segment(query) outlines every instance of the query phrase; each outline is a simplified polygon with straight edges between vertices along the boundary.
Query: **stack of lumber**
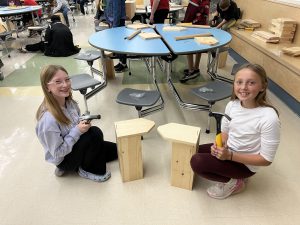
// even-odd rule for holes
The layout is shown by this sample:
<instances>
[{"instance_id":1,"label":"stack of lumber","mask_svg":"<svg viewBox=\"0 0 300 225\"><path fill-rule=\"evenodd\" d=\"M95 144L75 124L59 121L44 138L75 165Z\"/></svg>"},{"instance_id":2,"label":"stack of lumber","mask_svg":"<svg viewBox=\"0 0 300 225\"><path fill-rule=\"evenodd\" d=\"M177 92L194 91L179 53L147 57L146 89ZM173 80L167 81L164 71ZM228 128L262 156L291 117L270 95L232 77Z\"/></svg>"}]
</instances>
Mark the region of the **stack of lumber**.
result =
<instances>
[{"instance_id":1,"label":"stack of lumber","mask_svg":"<svg viewBox=\"0 0 300 225\"><path fill-rule=\"evenodd\" d=\"M252 19L243 19L240 23L240 24L238 25L243 26L247 28L258 28L262 25L260 23Z\"/></svg>"},{"instance_id":2,"label":"stack of lumber","mask_svg":"<svg viewBox=\"0 0 300 225\"><path fill-rule=\"evenodd\" d=\"M252 35L251 36L266 43L279 43L280 39L278 36L272 33L265 31L254 31Z\"/></svg>"},{"instance_id":3,"label":"stack of lumber","mask_svg":"<svg viewBox=\"0 0 300 225\"><path fill-rule=\"evenodd\" d=\"M285 47L287 48L282 48L282 52L289 55L293 56L297 57L295 56L300 56L300 47Z\"/></svg>"},{"instance_id":4,"label":"stack of lumber","mask_svg":"<svg viewBox=\"0 0 300 225\"><path fill-rule=\"evenodd\" d=\"M276 18L278 19L273 19L271 20L271 24L269 28L270 31L276 35L280 37L280 42L292 42L295 34L297 23L295 20L288 18Z\"/></svg>"}]
</instances>

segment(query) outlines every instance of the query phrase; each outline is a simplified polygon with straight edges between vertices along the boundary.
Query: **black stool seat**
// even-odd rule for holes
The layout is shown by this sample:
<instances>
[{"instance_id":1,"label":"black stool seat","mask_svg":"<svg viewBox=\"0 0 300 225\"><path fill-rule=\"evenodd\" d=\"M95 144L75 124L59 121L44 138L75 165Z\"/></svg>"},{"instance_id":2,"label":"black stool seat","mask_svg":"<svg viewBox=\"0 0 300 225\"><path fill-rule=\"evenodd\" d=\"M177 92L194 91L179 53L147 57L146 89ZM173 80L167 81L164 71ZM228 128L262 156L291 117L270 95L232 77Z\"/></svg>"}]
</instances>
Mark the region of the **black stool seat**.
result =
<instances>
[{"instance_id":1,"label":"black stool seat","mask_svg":"<svg viewBox=\"0 0 300 225\"><path fill-rule=\"evenodd\" d=\"M10 31L6 31L1 33L0 34L0 38L4 41L5 40L7 36L11 35L13 33Z\"/></svg>"},{"instance_id":2,"label":"black stool seat","mask_svg":"<svg viewBox=\"0 0 300 225\"><path fill-rule=\"evenodd\" d=\"M232 84L230 84L230 83L217 80L209 82L208 83L202 86L195 88L192 89L192 93L201 98L209 102L210 103L214 103L214 102L222 100L231 96L232 92Z\"/></svg>"},{"instance_id":3,"label":"black stool seat","mask_svg":"<svg viewBox=\"0 0 300 225\"><path fill-rule=\"evenodd\" d=\"M117 97L116 102L121 104L133 106L138 107L146 107L154 105L160 98L160 94L158 91L154 90L140 90L128 88L125 88L119 93Z\"/></svg>"},{"instance_id":4,"label":"black stool seat","mask_svg":"<svg viewBox=\"0 0 300 225\"><path fill-rule=\"evenodd\" d=\"M92 50L90 50L83 53L80 53L76 56L74 58L79 60L83 60L89 62L93 61L100 58L101 56L101 55L100 51Z\"/></svg>"},{"instance_id":5,"label":"black stool seat","mask_svg":"<svg viewBox=\"0 0 300 225\"><path fill-rule=\"evenodd\" d=\"M96 87L94 86L99 85L102 83L101 81L94 78L91 75L87 74L83 73L85 74L79 74L71 76L71 85L72 89L76 91L79 90L79 91L85 89L92 87Z\"/></svg>"},{"instance_id":6,"label":"black stool seat","mask_svg":"<svg viewBox=\"0 0 300 225\"><path fill-rule=\"evenodd\" d=\"M204 100L208 101L209 107L209 113L213 112L212 111L212 106L216 103L214 102L222 100L231 96L232 92L232 84L222 81L217 80L209 82L208 83L202 86L195 88L191 89L192 93ZM206 130L206 133L210 133L210 117L208 117L208 122Z\"/></svg>"}]
</instances>

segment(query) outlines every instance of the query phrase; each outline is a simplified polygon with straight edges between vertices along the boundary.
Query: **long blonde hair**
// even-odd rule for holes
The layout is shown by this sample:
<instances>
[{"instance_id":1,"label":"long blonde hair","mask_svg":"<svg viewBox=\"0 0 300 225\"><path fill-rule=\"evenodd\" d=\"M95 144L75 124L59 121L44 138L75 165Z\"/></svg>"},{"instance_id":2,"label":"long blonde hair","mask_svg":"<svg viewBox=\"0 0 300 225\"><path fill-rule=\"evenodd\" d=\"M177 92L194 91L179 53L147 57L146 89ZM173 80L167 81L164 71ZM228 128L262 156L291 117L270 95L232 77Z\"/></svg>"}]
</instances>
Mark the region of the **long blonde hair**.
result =
<instances>
[{"instance_id":1,"label":"long blonde hair","mask_svg":"<svg viewBox=\"0 0 300 225\"><path fill-rule=\"evenodd\" d=\"M268 80L266 72L263 67L257 64L254 64L248 63L243 65L235 72L234 76L235 75L240 71L243 69L248 69L252 71L258 75L261 80L263 89L262 91L258 93L258 94L255 98L255 102L257 106L264 106L273 108L276 112L278 116L279 115L278 111L275 107L271 105L267 99L267 95L266 93L268 85ZM232 100L238 99L233 90L232 94L231 99Z\"/></svg>"},{"instance_id":2,"label":"long blonde hair","mask_svg":"<svg viewBox=\"0 0 300 225\"><path fill-rule=\"evenodd\" d=\"M68 74L65 68L59 65L48 65L43 68L40 74L40 80L42 89L44 94L44 98L36 113L36 119L39 120L43 115L46 111L49 111L59 123L67 125L69 125L71 122L68 117L64 114L59 104L52 94L52 93L48 91L47 84L51 81L54 76L59 70L63 71L67 74ZM67 98L66 96L66 101L73 101L75 102L72 97L72 92Z\"/></svg>"}]
</instances>

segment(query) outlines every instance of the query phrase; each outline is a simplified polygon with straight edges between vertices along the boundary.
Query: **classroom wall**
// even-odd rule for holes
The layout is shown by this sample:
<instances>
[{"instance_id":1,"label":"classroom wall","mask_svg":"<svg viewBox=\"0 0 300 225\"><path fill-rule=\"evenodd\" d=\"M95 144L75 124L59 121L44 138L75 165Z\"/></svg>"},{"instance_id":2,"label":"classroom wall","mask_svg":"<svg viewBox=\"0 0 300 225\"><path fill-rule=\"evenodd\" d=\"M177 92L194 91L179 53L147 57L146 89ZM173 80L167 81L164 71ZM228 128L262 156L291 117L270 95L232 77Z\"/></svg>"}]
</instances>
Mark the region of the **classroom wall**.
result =
<instances>
[{"instance_id":1,"label":"classroom wall","mask_svg":"<svg viewBox=\"0 0 300 225\"><path fill-rule=\"evenodd\" d=\"M243 19L250 18L256 20L262 24L262 29L267 30L271 20L272 19L280 17L287 17L295 20L298 22L297 29L293 43L300 45L300 7L285 5L281 3L272 2L267 0L234 0L243 12Z\"/></svg>"}]
</instances>

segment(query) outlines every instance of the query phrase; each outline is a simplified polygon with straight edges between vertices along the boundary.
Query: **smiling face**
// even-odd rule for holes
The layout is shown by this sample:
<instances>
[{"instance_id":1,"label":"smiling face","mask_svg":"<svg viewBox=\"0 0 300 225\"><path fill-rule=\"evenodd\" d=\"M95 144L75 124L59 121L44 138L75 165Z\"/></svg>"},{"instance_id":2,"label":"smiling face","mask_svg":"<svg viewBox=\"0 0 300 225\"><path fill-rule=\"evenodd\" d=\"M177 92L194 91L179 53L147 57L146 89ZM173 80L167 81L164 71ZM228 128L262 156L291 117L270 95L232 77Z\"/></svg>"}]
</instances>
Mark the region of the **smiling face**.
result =
<instances>
[{"instance_id":1,"label":"smiling face","mask_svg":"<svg viewBox=\"0 0 300 225\"><path fill-rule=\"evenodd\" d=\"M65 103L66 96L67 97L69 97L71 90L71 82L69 77L66 72L62 71L63 70L58 70L54 75L51 80L47 83L47 88L48 90L59 103L62 107Z\"/></svg>"},{"instance_id":2,"label":"smiling face","mask_svg":"<svg viewBox=\"0 0 300 225\"><path fill-rule=\"evenodd\" d=\"M234 93L239 100L240 100L243 107L248 108L253 108L258 106L256 100L256 98L260 93L265 91L265 88L263 84L260 76L252 70L248 68L244 68L237 72L235 76L234 87Z\"/></svg>"}]
</instances>

